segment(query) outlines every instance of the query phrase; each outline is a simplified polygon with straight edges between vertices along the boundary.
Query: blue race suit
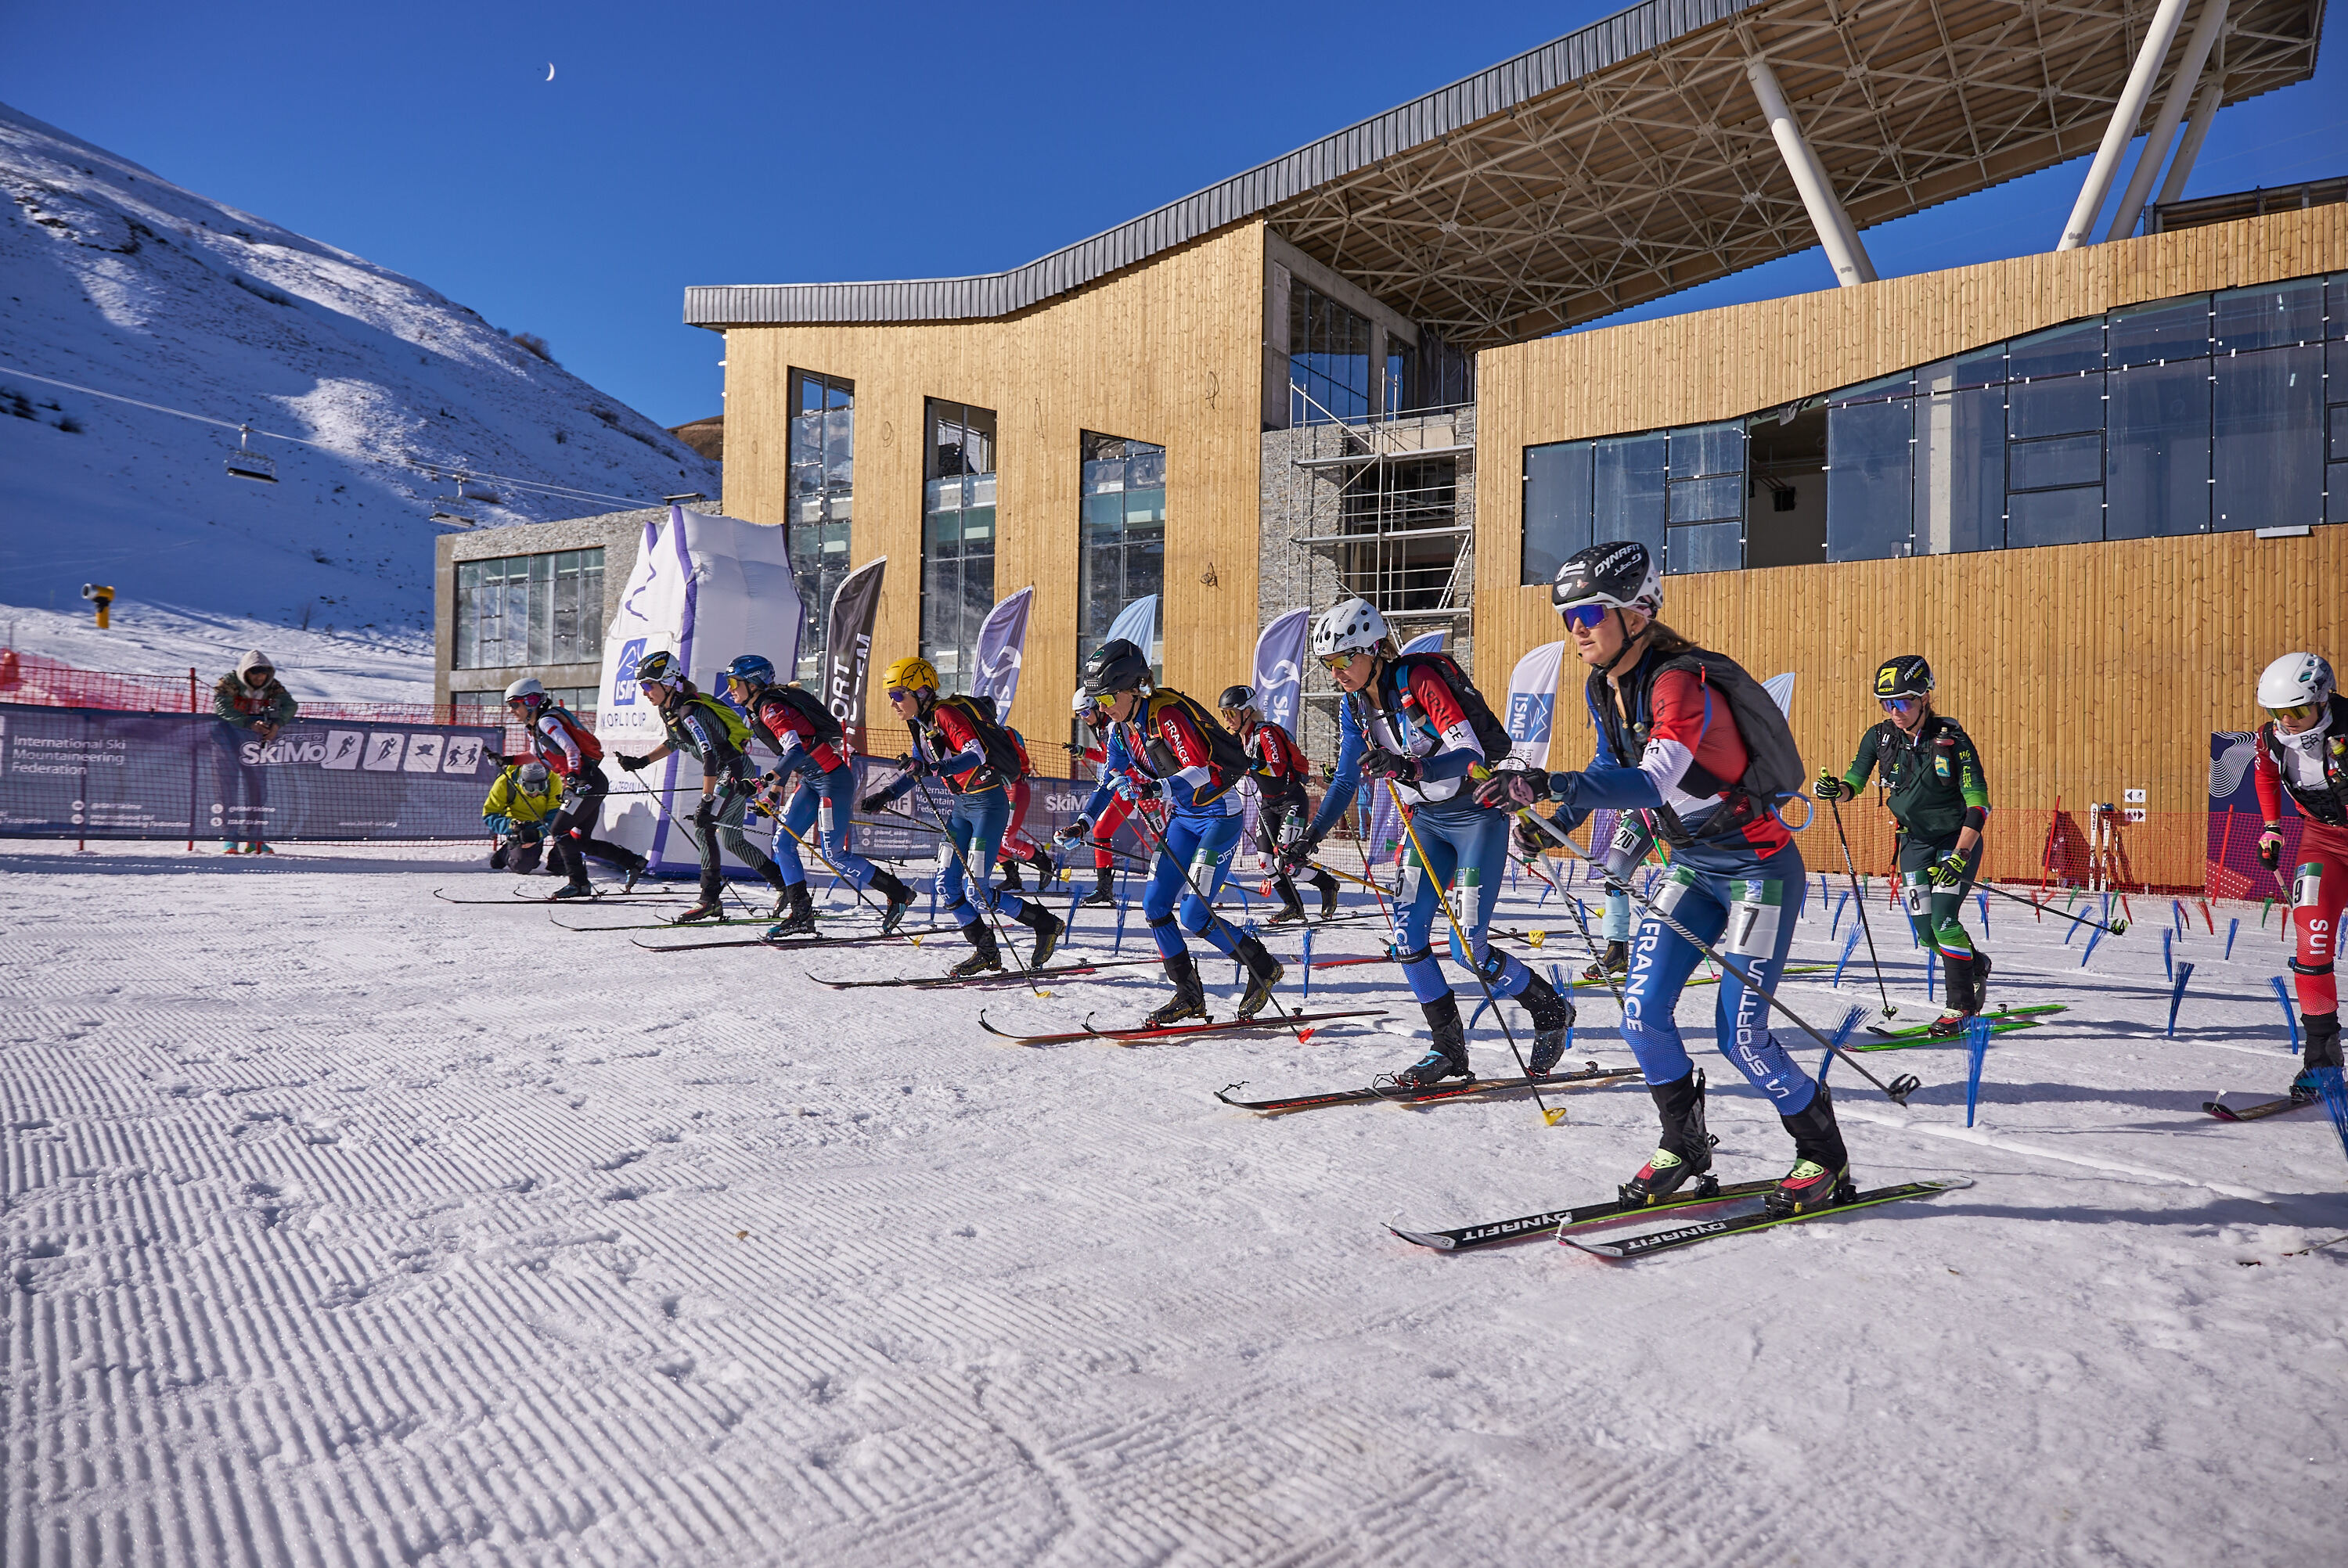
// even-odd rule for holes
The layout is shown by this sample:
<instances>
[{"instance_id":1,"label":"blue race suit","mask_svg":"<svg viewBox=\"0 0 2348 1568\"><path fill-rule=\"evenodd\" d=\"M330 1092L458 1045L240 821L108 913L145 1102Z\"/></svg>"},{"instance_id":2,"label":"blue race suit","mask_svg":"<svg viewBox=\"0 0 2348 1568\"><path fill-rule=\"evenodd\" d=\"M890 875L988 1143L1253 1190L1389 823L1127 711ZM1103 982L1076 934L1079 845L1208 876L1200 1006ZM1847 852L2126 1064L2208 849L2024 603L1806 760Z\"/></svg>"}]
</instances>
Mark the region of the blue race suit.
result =
<instances>
[{"instance_id":1,"label":"blue race suit","mask_svg":"<svg viewBox=\"0 0 2348 1568\"><path fill-rule=\"evenodd\" d=\"M1361 692L1341 702L1339 754L1331 781L1306 837L1317 843L1342 816L1364 783L1362 764L1370 744L1416 760L1417 784L1398 786L1409 824L1395 948L1414 996L1424 1007L1452 994L1430 947L1438 903L1448 888L1472 950L1463 956L1453 943L1453 961L1475 965L1496 998L1516 998L1525 991L1534 977L1523 963L1488 946L1488 927L1508 864L1510 818L1505 812L1476 804L1469 772L1488 760L1465 708L1442 673L1426 663L1387 663L1375 679L1380 705L1372 709Z\"/></svg>"},{"instance_id":2,"label":"blue race suit","mask_svg":"<svg viewBox=\"0 0 2348 1568\"><path fill-rule=\"evenodd\" d=\"M988 763L984 739L966 707L967 698L933 699L911 730L915 767L876 793L891 802L914 789L922 774L937 774L952 791L953 806L945 817L934 882L939 906L966 932L983 918L982 908L1018 920L1044 914L1044 906L994 888L994 869L1011 809L1002 774ZM937 809L925 789L922 794L931 815Z\"/></svg>"},{"instance_id":3,"label":"blue race suit","mask_svg":"<svg viewBox=\"0 0 2348 1568\"><path fill-rule=\"evenodd\" d=\"M1236 785L1245 771L1243 753L1236 768L1216 760L1204 719L1189 698L1161 689L1142 698L1136 720L1110 726L1099 783L1081 814L1087 822L1097 823L1117 795L1131 800L1163 791L1170 808L1144 893L1143 909L1161 957L1169 959L1189 952L1182 933L1200 937L1224 956L1239 958L1241 935L1215 915L1211 906L1228 875L1243 825L1243 799Z\"/></svg>"},{"instance_id":4,"label":"blue race suit","mask_svg":"<svg viewBox=\"0 0 2348 1568\"><path fill-rule=\"evenodd\" d=\"M1696 794L1705 784L1742 778L1750 758L1725 699L1707 688L1698 671L1658 669L1664 658L1650 651L1623 680L1622 706L1616 710L1603 677L1592 677L1587 692L1598 746L1587 770L1550 775L1550 793L1560 803L1556 825L1569 830L1600 807L1660 813L1651 821L1675 821L1684 831L1632 941L1623 1008L1623 1032L1650 1086L1676 1082L1694 1071L1673 1016L1683 989L1701 954L1656 916L1665 914L1776 992L1807 891L1807 873L1790 834L1772 812L1738 823L1717 815L1727 804L1727 790ZM1807 1108L1817 1088L1768 1029L1767 1001L1725 969L1718 990L1715 1024L1717 1047L1786 1117Z\"/></svg>"}]
</instances>

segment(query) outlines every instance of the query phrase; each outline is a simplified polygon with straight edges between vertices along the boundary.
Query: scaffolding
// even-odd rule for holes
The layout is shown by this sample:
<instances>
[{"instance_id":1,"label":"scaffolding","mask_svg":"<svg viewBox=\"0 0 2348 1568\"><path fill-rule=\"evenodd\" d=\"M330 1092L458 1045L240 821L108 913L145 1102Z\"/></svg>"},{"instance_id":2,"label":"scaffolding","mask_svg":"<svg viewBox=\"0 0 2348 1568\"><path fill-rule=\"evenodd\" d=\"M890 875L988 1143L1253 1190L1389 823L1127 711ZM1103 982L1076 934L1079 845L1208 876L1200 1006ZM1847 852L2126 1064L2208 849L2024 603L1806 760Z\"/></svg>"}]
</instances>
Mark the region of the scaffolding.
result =
<instances>
[{"instance_id":1,"label":"scaffolding","mask_svg":"<svg viewBox=\"0 0 2348 1568\"><path fill-rule=\"evenodd\" d=\"M1379 420L1338 422L1313 405L1330 422L1315 427L1338 432L1342 451L1291 458L1301 483L1289 487L1287 515L1276 520L1292 553L1297 580L1313 581L1313 559L1325 559L1334 572L1337 597L1358 596L1379 607L1402 641L1438 627L1452 628L1468 619L1472 574L1473 440L1458 438L1458 409L1420 410Z\"/></svg>"}]
</instances>

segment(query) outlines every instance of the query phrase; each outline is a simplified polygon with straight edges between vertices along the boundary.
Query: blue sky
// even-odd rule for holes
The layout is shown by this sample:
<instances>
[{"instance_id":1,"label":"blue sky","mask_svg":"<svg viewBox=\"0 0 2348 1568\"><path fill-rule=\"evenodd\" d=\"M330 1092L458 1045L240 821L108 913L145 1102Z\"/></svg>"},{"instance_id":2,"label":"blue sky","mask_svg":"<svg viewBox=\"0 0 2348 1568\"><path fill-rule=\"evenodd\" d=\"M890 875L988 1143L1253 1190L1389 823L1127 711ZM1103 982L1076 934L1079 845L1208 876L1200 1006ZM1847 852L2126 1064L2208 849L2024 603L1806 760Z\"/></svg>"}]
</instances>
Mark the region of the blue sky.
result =
<instances>
[{"instance_id":1,"label":"blue sky","mask_svg":"<svg viewBox=\"0 0 2348 1568\"><path fill-rule=\"evenodd\" d=\"M1368 0L1316 12L1199 0L1185 7L774 5L410 4L370 8L251 1L229 10L118 0L103 6L14 5L0 36L0 98L191 188L417 277L508 329L541 333L565 365L667 425L718 411L720 341L679 321L686 284L933 276L994 270L1032 259L1611 13L1616 4L1439 7ZM2188 190L2196 194L2348 173L2348 75L2332 46L2314 80L2221 114ZM2075 194L2083 160L1866 233L1884 275L2050 249ZM1815 250L1642 309L1645 316L1824 287L1832 280Z\"/></svg>"}]
</instances>

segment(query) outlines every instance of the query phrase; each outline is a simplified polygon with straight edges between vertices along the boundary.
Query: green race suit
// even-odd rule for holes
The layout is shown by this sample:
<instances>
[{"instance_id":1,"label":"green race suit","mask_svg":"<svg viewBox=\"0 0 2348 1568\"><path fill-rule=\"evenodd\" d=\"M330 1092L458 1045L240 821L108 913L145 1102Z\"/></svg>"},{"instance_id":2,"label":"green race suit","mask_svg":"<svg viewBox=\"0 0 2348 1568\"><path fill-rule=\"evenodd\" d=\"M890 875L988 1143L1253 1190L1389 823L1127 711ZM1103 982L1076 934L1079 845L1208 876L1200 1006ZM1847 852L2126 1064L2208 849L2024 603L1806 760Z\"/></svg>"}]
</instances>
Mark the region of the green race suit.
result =
<instances>
[{"instance_id":1,"label":"green race suit","mask_svg":"<svg viewBox=\"0 0 2348 1568\"><path fill-rule=\"evenodd\" d=\"M1843 781L1855 794L1874 771L1880 773L1887 793L1886 804L1903 834L1899 861L1906 909L1919 941L1954 959L1970 959L1974 948L1960 917L1981 859L1982 845L1978 841L1967 856L1965 878L1953 887L1933 887L1925 876L1927 868L1952 850L1962 827L1983 828L1990 807L1983 770L1971 739L1954 721L1934 712L1911 738L1888 719L1867 729Z\"/></svg>"}]
</instances>

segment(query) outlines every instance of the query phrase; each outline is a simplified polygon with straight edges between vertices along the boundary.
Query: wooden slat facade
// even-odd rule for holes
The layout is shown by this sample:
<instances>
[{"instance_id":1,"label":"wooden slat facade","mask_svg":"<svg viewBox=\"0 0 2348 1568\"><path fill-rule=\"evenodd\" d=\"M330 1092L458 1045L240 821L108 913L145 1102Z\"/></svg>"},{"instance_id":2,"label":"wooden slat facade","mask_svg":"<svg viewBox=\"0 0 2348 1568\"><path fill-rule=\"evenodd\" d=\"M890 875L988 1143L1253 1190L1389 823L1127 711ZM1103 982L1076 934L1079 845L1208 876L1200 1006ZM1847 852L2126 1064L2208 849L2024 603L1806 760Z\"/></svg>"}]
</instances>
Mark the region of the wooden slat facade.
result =
<instances>
[{"instance_id":1,"label":"wooden slat facade","mask_svg":"<svg viewBox=\"0 0 2348 1568\"><path fill-rule=\"evenodd\" d=\"M796 366L855 381L854 562L890 558L876 630L877 662L919 651L925 398L936 397L991 408L998 416L996 598L1035 585L1025 668L1012 720L1040 742L1066 738L1068 697L1077 679L1080 434L1086 429L1167 447L1166 567L1160 612L1168 682L1208 700L1248 669L1256 631L1261 385L1264 274L1262 224L1251 221L1211 236L1035 310L1004 319L942 323L737 326L727 331L726 513L755 522L781 523L788 496L788 372ZM875 692L875 749L885 749L889 712Z\"/></svg>"},{"instance_id":2,"label":"wooden slat facade","mask_svg":"<svg viewBox=\"0 0 2348 1568\"><path fill-rule=\"evenodd\" d=\"M1995 803L2021 813L2121 800L2124 788L2145 787L2156 815L2206 809L2209 733L2254 727L2251 684L2265 661L2294 647L2348 660L2348 529L2317 528L2311 538L2269 540L2231 533L1669 578L1663 619L1763 676L1797 671L1795 730L1809 764L1847 764L1860 730L1879 716L1867 682L1880 660L1921 651L1939 673L1939 706L1964 723L1982 747ZM1562 635L1545 587L1519 586L1524 446L1741 416L2128 303L2348 270L2348 208L2332 206L1638 323L1488 351L1479 356L1476 667L1489 688L1531 647ZM1579 701L1580 664L1569 657L1553 766L1586 760L1591 745ZM2199 842L2181 831L2155 865L2137 852L2137 876L2156 882L2199 883ZM2039 846L2010 832L1993 845L1997 875L2035 875Z\"/></svg>"}]
</instances>

